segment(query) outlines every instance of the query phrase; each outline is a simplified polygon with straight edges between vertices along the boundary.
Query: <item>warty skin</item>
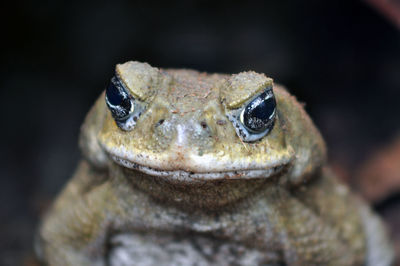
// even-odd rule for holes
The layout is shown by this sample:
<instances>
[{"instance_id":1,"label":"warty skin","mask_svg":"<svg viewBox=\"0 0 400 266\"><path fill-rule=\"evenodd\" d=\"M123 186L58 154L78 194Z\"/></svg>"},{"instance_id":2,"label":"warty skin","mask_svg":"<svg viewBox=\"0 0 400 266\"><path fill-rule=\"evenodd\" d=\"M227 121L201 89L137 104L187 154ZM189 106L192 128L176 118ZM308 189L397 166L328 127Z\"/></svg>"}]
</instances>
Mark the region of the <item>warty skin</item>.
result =
<instances>
[{"instance_id":1,"label":"warty skin","mask_svg":"<svg viewBox=\"0 0 400 266\"><path fill-rule=\"evenodd\" d=\"M141 111L132 128L124 130L119 127L106 105L103 92L87 116L81 130L80 144L84 157L73 176L43 220L36 245L38 255L49 265L333 265L349 265L388 266L393 262L393 251L381 222L365 203L337 180L326 164L326 149L323 139L300 103L283 88L264 75L249 71L233 75L200 73L192 70L158 69L144 63L128 62L116 66L116 74L135 100L135 108ZM229 118L269 86L273 86L277 112L273 127L267 135L256 141L242 141L238 126Z\"/></svg>"}]
</instances>

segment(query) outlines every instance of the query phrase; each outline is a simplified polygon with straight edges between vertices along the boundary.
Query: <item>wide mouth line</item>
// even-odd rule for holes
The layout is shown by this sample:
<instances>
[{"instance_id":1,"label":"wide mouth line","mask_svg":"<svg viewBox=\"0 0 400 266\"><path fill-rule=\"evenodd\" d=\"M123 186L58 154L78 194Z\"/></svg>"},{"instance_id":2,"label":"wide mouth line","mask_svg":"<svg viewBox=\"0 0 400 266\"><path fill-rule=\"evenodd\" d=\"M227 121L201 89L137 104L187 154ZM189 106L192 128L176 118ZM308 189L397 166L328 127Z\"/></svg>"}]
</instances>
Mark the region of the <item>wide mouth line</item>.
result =
<instances>
[{"instance_id":1,"label":"wide mouth line","mask_svg":"<svg viewBox=\"0 0 400 266\"><path fill-rule=\"evenodd\" d=\"M115 156L111 156L113 161L120 165L129 169L136 170L152 176L164 177L168 177L179 180L180 179L184 180L193 179L201 180L202 179L206 180L219 179L244 179L263 178L267 178L280 172L286 167L288 163L283 164L266 168L254 169L238 169L223 171L196 172L192 171L188 171L180 169L174 170L162 170L144 165L139 164L119 157L114 155Z\"/></svg>"}]
</instances>

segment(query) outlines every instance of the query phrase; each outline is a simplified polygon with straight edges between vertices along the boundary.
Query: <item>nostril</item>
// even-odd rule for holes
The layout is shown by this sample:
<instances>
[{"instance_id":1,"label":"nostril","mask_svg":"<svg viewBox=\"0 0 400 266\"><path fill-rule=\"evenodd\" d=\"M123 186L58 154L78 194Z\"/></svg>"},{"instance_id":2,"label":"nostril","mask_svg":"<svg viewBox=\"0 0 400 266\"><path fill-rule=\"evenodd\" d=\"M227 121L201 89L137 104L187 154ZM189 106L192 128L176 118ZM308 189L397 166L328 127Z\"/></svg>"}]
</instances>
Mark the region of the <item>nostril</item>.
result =
<instances>
[{"instance_id":1,"label":"nostril","mask_svg":"<svg viewBox=\"0 0 400 266\"><path fill-rule=\"evenodd\" d=\"M226 121L224 120L217 120L216 124L217 122L217 125L221 125L221 126L226 124Z\"/></svg>"},{"instance_id":2,"label":"nostril","mask_svg":"<svg viewBox=\"0 0 400 266\"><path fill-rule=\"evenodd\" d=\"M200 124L203 129L207 129L208 127L208 126L206 122L202 121Z\"/></svg>"},{"instance_id":3,"label":"nostril","mask_svg":"<svg viewBox=\"0 0 400 266\"><path fill-rule=\"evenodd\" d=\"M160 119L155 125L155 127L157 127L163 124L165 120L164 119Z\"/></svg>"}]
</instances>

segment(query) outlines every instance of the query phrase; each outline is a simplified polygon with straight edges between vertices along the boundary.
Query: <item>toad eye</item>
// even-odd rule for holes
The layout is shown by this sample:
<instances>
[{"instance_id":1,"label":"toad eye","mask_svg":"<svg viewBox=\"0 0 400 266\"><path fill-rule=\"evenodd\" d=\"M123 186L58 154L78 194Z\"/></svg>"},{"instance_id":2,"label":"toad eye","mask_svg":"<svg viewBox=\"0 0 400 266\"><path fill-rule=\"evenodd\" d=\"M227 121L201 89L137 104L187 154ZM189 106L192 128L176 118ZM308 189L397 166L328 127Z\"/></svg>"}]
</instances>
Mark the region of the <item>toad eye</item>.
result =
<instances>
[{"instance_id":1,"label":"toad eye","mask_svg":"<svg viewBox=\"0 0 400 266\"><path fill-rule=\"evenodd\" d=\"M247 105L242 111L240 115L240 121L250 132L255 133L260 133L265 131L269 131L272 127L275 116L276 110L276 102L272 90L267 90L262 93L251 101Z\"/></svg>"},{"instance_id":2,"label":"toad eye","mask_svg":"<svg viewBox=\"0 0 400 266\"><path fill-rule=\"evenodd\" d=\"M269 86L261 93L252 98L244 107L230 111L227 114L228 119L232 122L238 136L245 142L252 142L260 139L269 133L272 129L274 125L276 114L276 101L273 93L272 86Z\"/></svg>"},{"instance_id":3,"label":"toad eye","mask_svg":"<svg viewBox=\"0 0 400 266\"><path fill-rule=\"evenodd\" d=\"M133 110L133 105L129 95L117 77L113 77L106 90L106 103L111 112L114 119L119 120L124 120Z\"/></svg>"},{"instance_id":4,"label":"toad eye","mask_svg":"<svg viewBox=\"0 0 400 266\"><path fill-rule=\"evenodd\" d=\"M138 115L134 117L133 115L138 112L135 111L134 96L130 95L118 77L114 76L111 80L109 84L106 89L106 93L105 97L106 103L114 119L119 127L124 130L128 130L132 129L136 122Z\"/></svg>"}]
</instances>

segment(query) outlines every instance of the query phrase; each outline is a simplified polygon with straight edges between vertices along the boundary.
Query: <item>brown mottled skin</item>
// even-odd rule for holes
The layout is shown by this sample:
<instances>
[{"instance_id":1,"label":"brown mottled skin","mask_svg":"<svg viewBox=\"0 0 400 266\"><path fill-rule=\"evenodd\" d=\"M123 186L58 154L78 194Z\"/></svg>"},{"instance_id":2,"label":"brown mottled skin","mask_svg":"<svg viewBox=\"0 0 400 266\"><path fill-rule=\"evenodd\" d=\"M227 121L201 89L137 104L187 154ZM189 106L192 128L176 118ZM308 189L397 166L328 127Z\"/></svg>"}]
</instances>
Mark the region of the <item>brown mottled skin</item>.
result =
<instances>
[{"instance_id":1,"label":"brown mottled skin","mask_svg":"<svg viewBox=\"0 0 400 266\"><path fill-rule=\"evenodd\" d=\"M89 113L82 127L80 142L84 157L74 175L43 220L36 245L38 255L50 265L338 265L391 265L393 253L382 224L365 203L338 181L325 164L326 150L323 139L304 110L301 104L282 87L274 85L273 90L277 104L277 115L273 129L259 141L245 142L239 137L227 115L231 111L242 107L273 81L268 77L254 72L244 72L234 75L207 74L189 70L157 69L143 63L127 62L116 67L116 72L130 93L144 108L134 127L128 131L119 128L110 114L102 94Z\"/></svg>"}]
</instances>

